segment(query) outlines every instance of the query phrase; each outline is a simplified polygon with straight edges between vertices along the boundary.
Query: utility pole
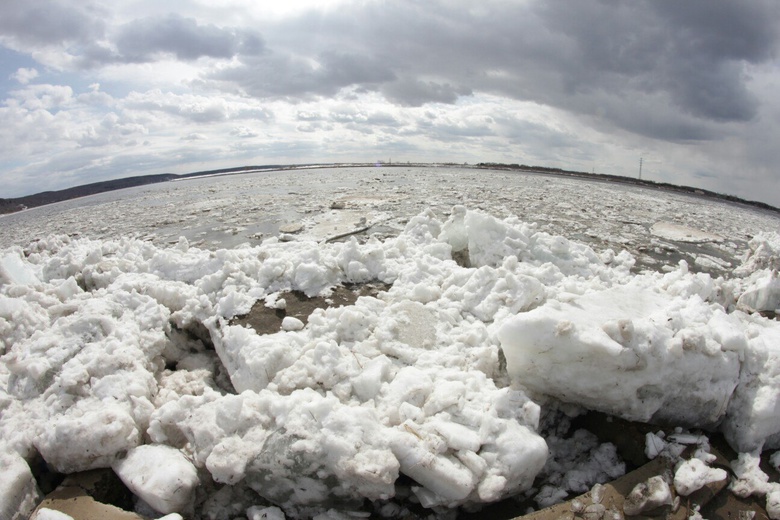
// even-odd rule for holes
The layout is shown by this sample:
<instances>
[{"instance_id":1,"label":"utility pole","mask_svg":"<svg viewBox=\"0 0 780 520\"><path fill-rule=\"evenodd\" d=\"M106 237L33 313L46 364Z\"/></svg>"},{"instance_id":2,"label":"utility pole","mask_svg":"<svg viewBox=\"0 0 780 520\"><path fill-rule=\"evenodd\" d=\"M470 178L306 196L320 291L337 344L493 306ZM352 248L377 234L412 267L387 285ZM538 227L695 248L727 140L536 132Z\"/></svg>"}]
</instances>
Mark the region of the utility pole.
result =
<instances>
[{"instance_id":1,"label":"utility pole","mask_svg":"<svg viewBox=\"0 0 780 520\"><path fill-rule=\"evenodd\" d=\"M639 164L639 180L643 179L642 178L642 169L643 159L644 158L640 157Z\"/></svg>"}]
</instances>

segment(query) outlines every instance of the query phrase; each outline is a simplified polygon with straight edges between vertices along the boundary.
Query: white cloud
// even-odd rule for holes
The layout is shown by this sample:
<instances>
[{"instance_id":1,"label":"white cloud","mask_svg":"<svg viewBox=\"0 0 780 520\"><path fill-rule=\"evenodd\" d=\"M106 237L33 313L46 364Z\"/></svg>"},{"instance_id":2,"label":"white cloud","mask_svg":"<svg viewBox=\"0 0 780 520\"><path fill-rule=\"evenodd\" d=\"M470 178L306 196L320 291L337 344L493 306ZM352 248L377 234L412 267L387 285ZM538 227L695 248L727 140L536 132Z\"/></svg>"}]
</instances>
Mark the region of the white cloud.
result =
<instances>
[{"instance_id":1,"label":"white cloud","mask_svg":"<svg viewBox=\"0 0 780 520\"><path fill-rule=\"evenodd\" d=\"M180 139L186 141L193 141L204 140L208 139L207 136L201 133L194 132L181 137Z\"/></svg>"},{"instance_id":2,"label":"white cloud","mask_svg":"<svg viewBox=\"0 0 780 520\"><path fill-rule=\"evenodd\" d=\"M231 130L230 134L237 137L242 138L250 138L259 136L259 133L252 129L246 126L236 126Z\"/></svg>"},{"instance_id":3,"label":"white cloud","mask_svg":"<svg viewBox=\"0 0 780 520\"><path fill-rule=\"evenodd\" d=\"M146 92L131 92L122 102L123 107L129 110L159 112L175 115L199 123L211 123L232 120L241 120L250 119L260 121L267 121L273 118L273 113L257 100L216 94L209 95L177 94L154 89Z\"/></svg>"},{"instance_id":4,"label":"white cloud","mask_svg":"<svg viewBox=\"0 0 780 520\"><path fill-rule=\"evenodd\" d=\"M31 81L38 77L39 73L37 69L33 68L19 68L16 72L10 75L10 78L15 80L23 85L27 85Z\"/></svg>"},{"instance_id":5,"label":"white cloud","mask_svg":"<svg viewBox=\"0 0 780 520\"><path fill-rule=\"evenodd\" d=\"M38 84L34 85L29 85L22 89L11 92L13 97L11 103L17 103L21 106L29 110L56 110L64 108L72 104L74 100L72 87L65 85Z\"/></svg>"}]
</instances>

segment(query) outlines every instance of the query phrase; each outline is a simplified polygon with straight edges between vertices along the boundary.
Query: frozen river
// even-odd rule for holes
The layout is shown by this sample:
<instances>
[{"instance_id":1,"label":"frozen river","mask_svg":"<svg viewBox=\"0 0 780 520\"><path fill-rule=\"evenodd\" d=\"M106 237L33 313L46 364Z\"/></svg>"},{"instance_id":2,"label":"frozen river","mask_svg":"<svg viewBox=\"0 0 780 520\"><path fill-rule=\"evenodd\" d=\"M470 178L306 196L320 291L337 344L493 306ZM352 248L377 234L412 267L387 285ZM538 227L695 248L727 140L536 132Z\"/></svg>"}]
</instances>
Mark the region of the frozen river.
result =
<instances>
[{"instance_id":1,"label":"frozen river","mask_svg":"<svg viewBox=\"0 0 780 520\"><path fill-rule=\"evenodd\" d=\"M263 239L288 232L302 238L327 239L362 229L357 238L393 236L402 230L408 219L429 207L438 217L446 217L454 205L485 210L500 218L514 215L527 222L539 224L539 230L589 244L597 251L626 249L637 258L637 266L660 269L686 259L692 269L719 274L729 271L753 234L780 229L780 214L708 198L614 183L557 177L552 175L458 168L379 167L375 168L337 168L267 172L192 179L133 188L73 200L3 217L0 232L0 246L25 245L32 239L59 233L93 238L136 237L159 245L176 243L182 235L194 246L212 249L259 244Z\"/></svg>"},{"instance_id":2,"label":"frozen river","mask_svg":"<svg viewBox=\"0 0 780 520\"><path fill-rule=\"evenodd\" d=\"M376 167L267 172L167 182L83 198L0 217L0 483L0 519L35 507L42 497L34 477L45 470L65 474L110 467L133 494L133 509L149 518L240 519L453 518L494 503L516 512L542 508L597 488L629 470L616 445L574 425L575 417L592 412L650 425L639 454L668 457L673 479L658 477L665 508L675 503L699 519L687 496L706 484L731 479L733 492L756 496L771 518L780 518L780 483L769 482L758 463L780 465L780 364L780 322L768 318L780 308L780 217L775 213L705 198L618 184L535 174L460 168ZM729 473L714 466L708 435L716 435L736 451ZM600 518L619 518L648 504L592 503ZM623 436L622 426L608 419L603 423L613 439Z\"/></svg>"}]
</instances>

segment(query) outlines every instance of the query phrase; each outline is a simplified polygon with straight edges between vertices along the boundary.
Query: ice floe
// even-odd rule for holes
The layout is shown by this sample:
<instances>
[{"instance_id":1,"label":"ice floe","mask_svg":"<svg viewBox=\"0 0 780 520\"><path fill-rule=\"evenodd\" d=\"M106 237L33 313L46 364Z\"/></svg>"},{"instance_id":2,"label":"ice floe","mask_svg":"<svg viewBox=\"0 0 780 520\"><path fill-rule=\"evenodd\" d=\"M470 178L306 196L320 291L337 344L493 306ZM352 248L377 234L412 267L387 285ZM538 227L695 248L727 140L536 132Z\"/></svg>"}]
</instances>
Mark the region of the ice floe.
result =
<instances>
[{"instance_id":1,"label":"ice floe","mask_svg":"<svg viewBox=\"0 0 780 520\"><path fill-rule=\"evenodd\" d=\"M670 273L634 272L635 258L627 252L595 251L583 243L546 233L514 217L503 218L458 206L444 222L428 211L411 218L398 237L326 243L301 236L284 241L271 237L259 245L212 251L191 246L186 238L166 247L128 238L97 240L52 236L0 254L0 330L3 353L0 370L0 454L17 462L39 455L60 473L112 466L134 492L159 513L189 512L197 500L201 511L257 497L248 517L307 516L330 509L359 510L366 499L389 506L399 496L431 509L490 503L531 489L538 474L559 475L550 496L562 487L577 491L602 475L613 477L619 464L607 447L591 446L588 464L556 473L547 456L569 448L540 434L540 413L546 402L560 402L640 421L664 421L690 427L721 429L737 451L754 454L780 443L780 328L776 322L740 309L771 306L778 237L767 233L752 243L739 274L727 279L689 271L685 261ZM338 284L375 281L390 288L346 306L315 310L305 321L287 316L278 330L262 333L234 321L260 301L282 313L287 291L327 297ZM681 488L691 489L714 476L692 463L679 469ZM743 488L767 493L746 454L739 466ZM638 491L636 510L669 498L659 482ZM163 471L147 465L148 460L166 461Z\"/></svg>"}]
</instances>

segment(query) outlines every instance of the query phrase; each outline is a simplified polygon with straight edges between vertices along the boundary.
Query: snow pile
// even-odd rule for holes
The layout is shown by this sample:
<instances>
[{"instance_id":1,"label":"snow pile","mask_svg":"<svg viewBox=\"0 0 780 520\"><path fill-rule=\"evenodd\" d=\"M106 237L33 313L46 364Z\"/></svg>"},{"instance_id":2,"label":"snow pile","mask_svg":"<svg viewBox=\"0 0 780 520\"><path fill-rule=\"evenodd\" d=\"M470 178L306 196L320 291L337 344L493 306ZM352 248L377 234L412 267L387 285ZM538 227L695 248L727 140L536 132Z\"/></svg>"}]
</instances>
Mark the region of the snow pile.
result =
<instances>
[{"instance_id":1,"label":"snow pile","mask_svg":"<svg viewBox=\"0 0 780 520\"><path fill-rule=\"evenodd\" d=\"M756 286L747 277L738 284L688 272L684 263L674 273L632 275L633 257L608 251L598 255L587 246L541 232L517 219L498 220L484 213L457 208L446 223L426 212L410 220L403 233L393 239L323 244L312 241L267 239L261 246L212 251L191 248L185 238L169 249L136 240L97 241L52 237L0 254L0 412L0 452L31 459L36 452L61 473L113 466L135 493L159 512L209 511L244 504L255 507L236 512L258 518L283 510L289 515L310 515L328 508L356 510L366 498L380 503L407 496L425 507L450 507L496 501L530 488L548 461L548 445L538 432L540 407L532 398L545 396L632 419L674 421L685 426L721 427L740 451L756 450L780 437L780 330L775 322L732 311L734 286L745 293ZM379 280L393 286L376 297L361 297L354 305L315 311L307 320L285 319L279 332L263 335L230 320L249 311L257 300L282 310L285 290L327 296L335 285ZM614 452L594 444L582 466L559 471L559 486L574 490L617 473ZM145 464L149 450L170 461L163 472ZM551 440L554 450L563 453L566 446Z\"/></svg>"}]
</instances>

